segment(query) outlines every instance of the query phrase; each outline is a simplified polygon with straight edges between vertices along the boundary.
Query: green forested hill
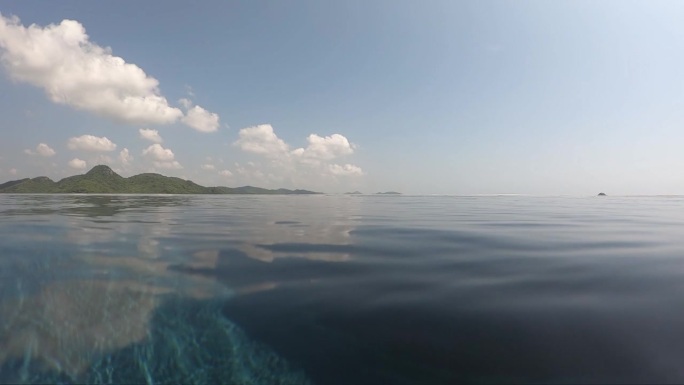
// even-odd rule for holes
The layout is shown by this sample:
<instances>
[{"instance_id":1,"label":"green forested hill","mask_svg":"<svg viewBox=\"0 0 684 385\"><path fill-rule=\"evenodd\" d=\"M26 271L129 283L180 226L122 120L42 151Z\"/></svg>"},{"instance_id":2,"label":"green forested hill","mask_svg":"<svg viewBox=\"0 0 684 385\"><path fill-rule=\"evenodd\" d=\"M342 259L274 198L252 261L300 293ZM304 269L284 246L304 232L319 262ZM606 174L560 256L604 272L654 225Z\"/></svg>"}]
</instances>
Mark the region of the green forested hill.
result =
<instances>
[{"instance_id":1,"label":"green forested hill","mask_svg":"<svg viewBox=\"0 0 684 385\"><path fill-rule=\"evenodd\" d=\"M8 182L0 184L0 193L82 193L99 194L122 193L155 194L316 194L315 192L304 190L294 190L282 189L272 190L249 186L235 188L223 187L205 187L188 180L151 173L145 173L125 178L119 175L107 166L98 165L85 174L68 177L56 182L46 177L27 178Z\"/></svg>"}]
</instances>

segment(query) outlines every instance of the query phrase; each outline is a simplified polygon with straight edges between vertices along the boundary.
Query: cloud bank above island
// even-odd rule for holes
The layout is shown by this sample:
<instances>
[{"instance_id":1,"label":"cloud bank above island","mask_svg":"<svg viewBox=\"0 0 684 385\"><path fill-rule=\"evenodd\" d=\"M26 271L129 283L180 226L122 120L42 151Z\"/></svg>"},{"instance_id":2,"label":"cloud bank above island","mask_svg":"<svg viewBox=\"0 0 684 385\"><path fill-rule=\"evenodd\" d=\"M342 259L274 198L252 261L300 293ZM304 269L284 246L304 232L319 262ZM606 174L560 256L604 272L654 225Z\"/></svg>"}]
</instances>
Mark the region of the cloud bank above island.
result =
<instances>
[{"instance_id":1,"label":"cloud bank above island","mask_svg":"<svg viewBox=\"0 0 684 385\"><path fill-rule=\"evenodd\" d=\"M197 90L185 85L187 97L177 99L177 106L171 105L160 89L160 82L137 65L114 54L112 48L95 44L80 21L66 19L46 26L23 24L18 17L0 14L0 66L15 84L27 84L41 89L51 102L106 119L108 124L82 127L78 129L59 128L70 133L54 147L54 138L33 138L33 143L21 145L25 161L31 159L31 165L22 164L19 170L29 176L38 175L28 170L32 167L50 173L59 171L64 175L100 164L106 164L123 173L166 172L187 179L197 178L207 184L234 183L275 187L312 188L325 191L329 185L364 175L364 170L344 159L353 155L357 147L341 134L310 134L304 138L304 146L292 145L279 138L271 124L249 126L232 133L237 139L208 139L204 142L199 136L219 131L222 124L219 114L208 110L188 98L195 98ZM15 175L19 171L11 164L3 165L0 175ZM179 131L172 127L162 132L160 126L190 127L179 141ZM188 141L188 132L198 132L198 139ZM135 130L116 130L116 126L134 126ZM228 125L223 123L225 134L230 135ZM224 148L215 146L222 141Z\"/></svg>"}]
</instances>

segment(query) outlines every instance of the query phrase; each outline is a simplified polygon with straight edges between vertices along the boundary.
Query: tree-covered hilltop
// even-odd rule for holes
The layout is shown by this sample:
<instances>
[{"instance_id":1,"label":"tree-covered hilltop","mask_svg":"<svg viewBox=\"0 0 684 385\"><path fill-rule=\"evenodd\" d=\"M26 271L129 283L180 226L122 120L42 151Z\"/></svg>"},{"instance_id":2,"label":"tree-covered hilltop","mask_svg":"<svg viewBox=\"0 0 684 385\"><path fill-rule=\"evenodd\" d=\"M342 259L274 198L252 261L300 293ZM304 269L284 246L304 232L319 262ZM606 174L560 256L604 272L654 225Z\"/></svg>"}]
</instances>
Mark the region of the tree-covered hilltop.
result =
<instances>
[{"instance_id":1,"label":"tree-covered hilltop","mask_svg":"<svg viewBox=\"0 0 684 385\"><path fill-rule=\"evenodd\" d=\"M146 173L124 178L113 171L110 167L103 165L97 165L85 174L68 177L56 182L47 177L26 178L0 184L0 193L77 193L100 194L233 194L318 194L307 190L298 190L278 189L274 190L248 186L234 188L224 187L205 187L188 180L175 177L169 177L153 173Z\"/></svg>"}]
</instances>

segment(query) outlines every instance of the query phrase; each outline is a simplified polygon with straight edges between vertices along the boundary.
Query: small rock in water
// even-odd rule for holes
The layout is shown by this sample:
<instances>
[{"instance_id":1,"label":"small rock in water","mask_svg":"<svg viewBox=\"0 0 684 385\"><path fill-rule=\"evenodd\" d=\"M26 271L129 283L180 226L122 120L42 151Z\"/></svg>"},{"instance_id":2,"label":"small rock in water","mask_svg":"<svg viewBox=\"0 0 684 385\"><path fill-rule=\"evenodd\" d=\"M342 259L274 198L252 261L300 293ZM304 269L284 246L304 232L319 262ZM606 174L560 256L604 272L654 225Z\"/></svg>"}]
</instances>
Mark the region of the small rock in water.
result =
<instances>
[{"instance_id":1,"label":"small rock in water","mask_svg":"<svg viewBox=\"0 0 684 385\"><path fill-rule=\"evenodd\" d=\"M602 192L597 195L599 196L606 196L606 194Z\"/></svg>"}]
</instances>

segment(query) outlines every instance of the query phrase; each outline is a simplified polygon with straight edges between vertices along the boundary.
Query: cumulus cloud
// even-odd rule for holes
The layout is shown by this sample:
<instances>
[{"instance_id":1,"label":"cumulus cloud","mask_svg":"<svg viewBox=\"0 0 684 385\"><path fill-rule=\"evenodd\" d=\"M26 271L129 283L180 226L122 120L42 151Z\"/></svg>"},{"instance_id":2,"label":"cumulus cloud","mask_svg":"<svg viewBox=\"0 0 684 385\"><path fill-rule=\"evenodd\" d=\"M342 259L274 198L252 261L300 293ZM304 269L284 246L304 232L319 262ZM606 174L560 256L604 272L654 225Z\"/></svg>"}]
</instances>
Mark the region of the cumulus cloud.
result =
<instances>
[{"instance_id":1,"label":"cumulus cloud","mask_svg":"<svg viewBox=\"0 0 684 385\"><path fill-rule=\"evenodd\" d=\"M117 146L111 141L106 137L98 137L91 135L83 135L79 137L73 137L69 139L68 144L68 148L72 150L99 151L114 151Z\"/></svg>"},{"instance_id":2,"label":"cumulus cloud","mask_svg":"<svg viewBox=\"0 0 684 385\"><path fill-rule=\"evenodd\" d=\"M173 161L175 156L172 150L166 149L159 144L154 144L143 150L143 156L147 156L157 161L164 162Z\"/></svg>"},{"instance_id":3,"label":"cumulus cloud","mask_svg":"<svg viewBox=\"0 0 684 385\"><path fill-rule=\"evenodd\" d=\"M287 154L289 150L289 146L275 134L271 124L264 124L241 129L238 134L239 138L234 144L238 146L244 151L271 157L280 157Z\"/></svg>"},{"instance_id":4,"label":"cumulus cloud","mask_svg":"<svg viewBox=\"0 0 684 385\"><path fill-rule=\"evenodd\" d=\"M46 144L44 143L40 143L36 148L36 152L40 155L44 157L50 157L56 154L56 152Z\"/></svg>"},{"instance_id":5,"label":"cumulus cloud","mask_svg":"<svg viewBox=\"0 0 684 385\"><path fill-rule=\"evenodd\" d=\"M55 155L56 154L55 150L50 147L46 144L45 143L41 143L36 146L36 147L35 151L30 149L23 150L25 151L23 152L29 155L39 155L45 157L50 157Z\"/></svg>"},{"instance_id":6,"label":"cumulus cloud","mask_svg":"<svg viewBox=\"0 0 684 385\"><path fill-rule=\"evenodd\" d=\"M217 131L219 126L219 118L218 114L210 112L199 106L195 106L188 109L186 115L182 118L182 122L194 129L198 131L208 133Z\"/></svg>"},{"instance_id":7,"label":"cumulus cloud","mask_svg":"<svg viewBox=\"0 0 684 385\"><path fill-rule=\"evenodd\" d=\"M12 78L42 88L53 102L70 106L128 123L167 124L175 122L183 116L182 111L169 105L158 89L159 81L149 76L139 67L113 55L110 48L98 46L90 41L84 27L76 20L63 20L59 25L51 24L44 27L33 25L25 28L17 17L5 17L0 14L0 61Z\"/></svg>"},{"instance_id":8,"label":"cumulus cloud","mask_svg":"<svg viewBox=\"0 0 684 385\"><path fill-rule=\"evenodd\" d=\"M360 167L350 164L340 165L334 164L329 165L329 170L333 175L344 176L359 176L363 175L363 171Z\"/></svg>"},{"instance_id":9,"label":"cumulus cloud","mask_svg":"<svg viewBox=\"0 0 684 385\"><path fill-rule=\"evenodd\" d=\"M126 166L130 164L133 160L134 159L132 155L130 155L129 151L126 147L119 154L119 159L122 165Z\"/></svg>"},{"instance_id":10,"label":"cumulus cloud","mask_svg":"<svg viewBox=\"0 0 684 385\"><path fill-rule=\"evenodd\" d=\"M212 164L202 164L201 167L201 169L206 170L214 170L215 168L216 167Z\"/></svg>"},{"instance_id":11,"label":"cumulus cloud","mask_svg":"<svg viewBox=\"0 0 684 385\"><path fill-rule=\"evenodd\" d=\"M330 160L341 156L353 154L353 145L349 142L347 138L342 135L338 134L322 137L316 134L312 134L307 137L308 145L306 148L299 148L293 151L293 155L299 156L304 158L308 158L320 160Z\"/></svg>"},{"instance_id":12,"label":"cumulus cloud","mask_svg":"<svg viewBox=\"0 0 684 385\"><path fill-rule=\"evenodd\" d=\"M141 138L148 140L155 143L161 143L163 140L159 134L158 130L152 129L139 129L139 133Z\"/></svg>"},{"instance_id":13,"label":"cumulus cloud","mask_svg":"<svg viewBox=\"0 0 684 385\"><path fill-rule=\"evenodd\" d=\"M226 169L219 172L219 175L227 177L230 177L234 174L232 172Z\"/></svg>"},{"instance_id":14,"label":"cumulus cloud","mask_svg":"<svg viewBox=\"0 0 684 385\"><path fill-rule=\"evenodd\" d=\"M273 158L287 158L291 156L296 159L305 160L328 161L343 156L353 154L354 150L354 146L345 136L338 134L323 137L316 134L312 134L307 137L308 146L304 148L298 148L292 151L289 151L290 146L276 135L271 125L265 124L256 126L244 128L239 131L239 138L234 144L238 146L245 151Z\"/></svg>"},{"instance_id":15,"label":"cumulus cloud","mask_svg":"<svg viewBox=\"0 0 684 385\"><path fill-rule=\"evenodd\" d=\"M68 165L72 168L79 170L82 170L86 168L88 166L87 165L86 161L76 158L74 158L68 162Z\"/></svg>"},{"instance_id":16,"label":"cumulus cloud","mask_svg":"<svg viewBox=\"0 0 684 385\"><path fill-rule=\"evenodd\" d=\"M258 167L253 164L248 168L237 164L235 170L238 178L248 178L252 180L275 181L287 181L296 186L300 186L304 183L326 183L339 177L357 177L365 175L361 167L351 164L339 164L333 160L353 154L356 146L341 134L334 134L327 136L311 134L306 138L307 146L291 150L290 146L276 135L271 125L266 124L241 129L238 134L239 138L234 144L244 151L265 157L270 161Z\"/></svg>"},{"instance_id":17,"label":"cumulus cloud","mask_svg":"<svg viewBox=\"0 0 684 385\"><path fill-rule=\"evenodd\" d=\"M164 148L159 144L154 144L143 150L143 156L153 159L153 163L156 168L165 169L183 169L182 165L177 161L175 160L175 156L172 150Z\"/></svg>"}]
</instances>

